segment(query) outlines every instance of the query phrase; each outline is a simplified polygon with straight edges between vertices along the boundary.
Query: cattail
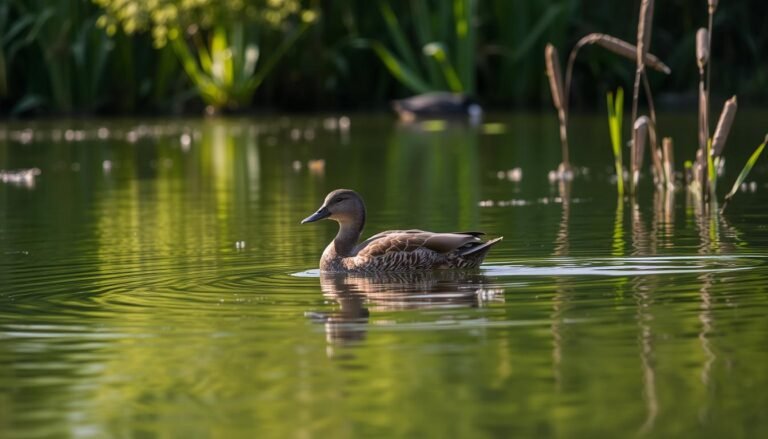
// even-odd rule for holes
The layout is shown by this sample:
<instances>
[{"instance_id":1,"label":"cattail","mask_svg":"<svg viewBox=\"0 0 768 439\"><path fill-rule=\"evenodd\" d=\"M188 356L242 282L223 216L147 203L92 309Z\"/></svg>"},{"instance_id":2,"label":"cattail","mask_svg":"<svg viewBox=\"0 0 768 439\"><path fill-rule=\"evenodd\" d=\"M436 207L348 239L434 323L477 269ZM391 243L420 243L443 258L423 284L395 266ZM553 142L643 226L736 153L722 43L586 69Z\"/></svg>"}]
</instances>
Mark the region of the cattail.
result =
<instances>
[{"instance_id":1,"label":"cattail","mask_svg":"<svg viewBox=\"0 0 768 439\"><path fill-rule=\"evenodd\" d=\"M694 182L699 184L700 188L703 188L706 182L707 168L705 155L700 148L699 150L697 150L695 163L693 169L693 178Z\"/></svg>"},{"instance_id":2,"label":"cattail","mask_svg":"<svg viewBox=\"0 0 768 439\"><path fill-rule=\"evenodd\" d=\"M722 111L713 137L712 146L712 154L717 157L721 155L728 137L737 109L737 101L736 96L734 96L725 103Z\"/></svg>"},{"instance_id":3,"label":"cattail","mask_svg":"<svg viewBox=\"0 0 768 439\"><path fill-rule=\"evenodd\" d=\"M638 27L637 42L637 48L636 57L638 66L644 66L645 58L650 48L653 18L654 0L642 0L641 4Z\"/></svg>"},{"instance_id":4,"label":"cattail","mask_svg":"<svg viewBox=\"0 0 768 439\"><path fill-rule=\"evenodd\" d=\"M593 33L585 36L580 39L573 48L570 53L566 71L565 84L565 94L566 100L570 95L572 73L576 58L580 49L585 46L594 44L604 48L618 55L631 60L636 60L637 54L637 47L627 42L615 37L606 34L598 33ZM645 57L645 65L665 74L671 74L671 69L657 57L651 53L647 53Z\"/></svg>"},{"instance_id":5,"label":"cattail","mask_svg":"<svg viewBox=\"0 0 768 439\"><path fill-rule=\"evenodd\" d=\"M659 185L663 182L664 176L664 170L662 160L662 151L658 148L656 128L655 123L655 118L651 114L651 118L646 120L647 130L648 130L649 152L651 157L655 181ZM641 163L642 165L642 158Z\"/></svg>"},{"instance_id":6,"label":"cattail","mask_svg":"<svg viewBox=\"0 0 768 439\"><path fill-rule=\"evenodd\" d=\"M709 45L709 31L705 28L701 28L697 31L696 38L696 51L697 63L701 74L703 74L704 69L707 64L709 60L709 54L710 50Z\"/></svg>"},{"instance_id":7,"label":"cattail","mask_svg":"<svg viewBox=\"0 0 768 439\"><path fill-rule=\"evenodd\" d=\"M609 35L598 33L593 33L582 38L576 45L574 50L588 44L596 44L616 54L632 60L636 60L637 54L637 47L627 42L615 37ZM646 53L644 63L648 66L656 70L666 74L670 74L672 70L657 57L650 53Z\"/></svg>"},{"instance_id":8,"label":"cattail","mask_svg":"<svg viewBox=\"0 0 768 439\"><path fill-rule=\"evenodd\" d=\"M546 69L549 81L553 102L558 111L564 109L564 97L561 70L557 50L553 45L548 43L545 49L545 55Z\"/></svg>"},{"instance_id":9,"label":"cattail","mask_svg":"<svg viewBox=\"0 0 768 439\"><path fill-rule=\"evenodd\" d=\"M565 170L570 168L567 136L567 112L566 107L568 98L564 96L563 87L562 76L557 49L553 45L548 43L545 49L545 61L553 102L558 112L560 135L562 151L562 166Z\"/></svg>"},{"instance_id":10,"label":"cattail","mask_svg":"<svg viewBox=\"0 0 768 439\"><path fill-rule=\"evenodd\" d=\"M631 168L632 170L632 180L633 186L636 185L639 178L639 172L642 166L644 152L648 131L648 126L650 121L647 116L641 116L635 122L634 127L635 139L632 146Z\"/></svg>"},{"instance_id":11,"label":"cattail","mask_svg":"<svg viewBox=\"0 0 768 439\"><path fill-rule=\"evenodd\" d=\"M665 176L667 183L667 187L670 188L674 187L674 165L673 144L673 140L669 137L664 137L662 144L662 149L664 166L664 170Z\"/></svg>"},{"instance_id":12,"label":"cattail","mask_svg":"<svg viewBox=\"0 0 768 439\"><path fill-rule=\"evenodd\" d=\"M707 146L707 142L709 138L708 119L708 96L704 87L704 82L700 80L699 95L699 146L702 151L706 151Z\"/></svg>"}]
</instances>

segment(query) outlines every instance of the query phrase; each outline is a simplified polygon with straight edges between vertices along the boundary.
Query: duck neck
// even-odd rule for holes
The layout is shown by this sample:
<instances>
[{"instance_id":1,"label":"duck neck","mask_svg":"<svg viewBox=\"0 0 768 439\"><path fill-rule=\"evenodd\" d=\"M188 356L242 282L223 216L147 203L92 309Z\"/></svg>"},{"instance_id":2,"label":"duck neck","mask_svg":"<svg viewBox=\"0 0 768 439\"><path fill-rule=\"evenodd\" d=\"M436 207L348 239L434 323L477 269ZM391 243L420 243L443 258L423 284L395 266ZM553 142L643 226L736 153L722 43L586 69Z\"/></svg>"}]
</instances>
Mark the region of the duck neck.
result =
<instances>
[{"instance_id":1,"label":"duck neck","mask_svg":"<svg viewBox=\"0 0 768 439\"><path fill-rule=\"evenodd\" d=\"M354 249L362 233L365 221L364 213L361 217L339 222L339 230L334 240L334 244L337 255L343 257L353 256Z\"/></svg>"}]
</instances>

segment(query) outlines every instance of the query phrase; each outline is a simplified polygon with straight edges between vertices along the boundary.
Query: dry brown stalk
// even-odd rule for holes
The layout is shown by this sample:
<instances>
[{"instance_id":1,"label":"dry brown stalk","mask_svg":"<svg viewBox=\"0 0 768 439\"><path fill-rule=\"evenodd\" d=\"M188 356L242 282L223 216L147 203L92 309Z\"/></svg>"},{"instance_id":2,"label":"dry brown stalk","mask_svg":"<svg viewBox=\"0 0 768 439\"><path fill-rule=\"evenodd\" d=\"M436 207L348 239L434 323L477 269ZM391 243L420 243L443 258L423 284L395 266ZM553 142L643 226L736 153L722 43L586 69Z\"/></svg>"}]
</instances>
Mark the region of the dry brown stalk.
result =
<instances>
[{"instance_id":1,"label":"dry brown stalk","mask_svg":"<svg viewBox=\"0 0 768 439\"><path fill-rule=\"evenodd\" d=\"M701 75L703 75L705 66L708 64L709 56L709 31L705 28L701 28L697 31L696 38L696 50L697 62L699 69Z\"/></svg>"},{"instance_id":2,"label":"dry brown stalk","mask_svg":"<svg viewBox=\"0 0 768 439\"><path fill-rule=\"evenodd\" d=\"M642 0L641 4L638 27L637 44L637 65L644 65L646 57L650 47L652 28L654 4L654 0Z\"/></svg>"},{"instance_id":3,"label":"dry brown stalk","mask_svg":"<svg viewBox=\"0 0 768 439\"><path fill-rule=\"evenodd\" d=\"M706 168L706 157L707 143L709 138L708 117L707 111L708 107L708 96L704 87L704 78L702 77L700 82L699 93L699 150L701 151L704 162L702 163ZM702 188L705 182L699 182L702 183Z\"/></svg>"},{"instance_id":4,"label":"dry brown stalk","mask_svg":"<svg viewBox=\"0 0 768 439\"><path fill-rule=\"evenodd\" d=\"M637 67L633 91L632 120L637 121L640 82L645 70L645 59L649 50L650 46L653 15L653 0L642 0L640 10L638 26L636 59ZM635 157L644 147L644 145L638 145L640 139L638 139L638 130L637 128L632 131L632 156ZM639 167L637 175L633 169L631 189L634 192L636 180L639 176Z\"/></svg>"},{"instance_id":5,"label":"dry brown stalk","mask_svg":"<svg viewBox=\"0 0 768 439\"><path fill-rule=\"evenodd\" d=\"M658 185L662 185L664 181L664 170L662 160L662 154L661 150L658 146L656 128L655 119L652 117L646 121L648 133L649 145L649 150L652 161L654 178L654 182ZM642 159L640 161L642 165Z\"/></svg>"},{"instance_id":6,"label":"dry brown stalk","mask_svg":"<svg viewBox=\"0 0 768 439\"><path fill-rule=\"evenodd\" d=\"M545 51L545 57L546 69L549 80L550 88L554 105L558 113L558 117L560 126L560 136L562 148L562 166L565 170L570 169L567 134L567 124L566 99L564 95L562 76L557 49L551 44L547 44Z\"/></svg>"},{"instance_id":7,"label":"dry brown stalk","mask_svg":"<svg viewBox=\"0 0 768 439\"><path fill-rule=\"evenodd\" d=\"M643 160L645 146L648 133L648 126L651 120L646 116L642 116L636 120L633 127L633 137L635 140L633 144L633 148L631 158L631 181L630 190L634 193L639 180L639 175Z\"/></svg>"},{"instance_id":8,"label":"dry brown stalk","mask_svg":"<svg viewBox=\"0 0 768 439\"><path fill-rule=\"evenodd\" d=\"M663 147L662 148L663 156L664 170L667 187L669 189L674 188L674 165L673 144L673 140L669 137L665 137L662 143Z\"/></svg>"},{"instance_id":9,"label":"dry brown stalk","mask_svg":"<svg viewBox=\"0 0 768 439\"><path fill-rule=\"evenodd\" d=\"M565 84L565 95L566 101L569 99L572 76L573 69L577 55L581 48L587 45L597 45L628 59L635 60L637 55L637 47L627 42L615 37L606 34L598 33L593 33L585 36L578 41L570 53L566 71ZM672 70L657 57L651 53L647 53L644 61L647 66L666 74L670 74Z\"/></svg>"},{"instance_id":10,"label":"dry brown stalk","mask_svg":"<svg viewBox=\"0 0 768 439\"><path fill-rule=\"evenodd\" d=\"M711 15L713 15L718 5L718 0L708 0L708 13Z\"/></svg>"},{"instance_id":11,"label":"dry brown stalk","mask_svg":"<svg viewBox=\"0 0 768 439\"><path fill-rule=\"evenodd\" d=\"M713 156L717 157L721 156L731 128L738 107L736 95L734 96L725 103L718 122L712 141L712 152Z\"/></svg>"}]
</instances>

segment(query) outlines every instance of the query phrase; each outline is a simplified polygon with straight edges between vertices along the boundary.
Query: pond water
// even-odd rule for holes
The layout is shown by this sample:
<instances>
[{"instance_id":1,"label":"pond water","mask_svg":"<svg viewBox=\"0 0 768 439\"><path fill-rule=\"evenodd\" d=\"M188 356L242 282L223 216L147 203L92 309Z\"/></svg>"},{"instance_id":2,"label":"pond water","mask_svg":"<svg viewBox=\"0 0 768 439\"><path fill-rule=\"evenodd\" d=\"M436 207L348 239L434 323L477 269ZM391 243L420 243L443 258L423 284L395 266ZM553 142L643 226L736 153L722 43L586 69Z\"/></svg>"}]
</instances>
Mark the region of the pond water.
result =
<instances>
[{"instance_id":1,"label":"pond water","mask_svg":"<svg viewBox=\"0 0 768 439\"><path fill-rule=\"evenodd\" d=\"M605 118L582 116L572 120L572 159L582 169L570 186L551 184L546 174L560 162L556 119L549 114L490 115L482 126L436 123L399 125L388 115L341 115L199 120L42 121L0 124L0 170L29 169L0 179L0 438L103 437L617 437L635 436L766 437L768 430L768 182L764 159L722 215L702 212L684 191L657 193L645 177L637 199L618 200L611 178L612 159ZM437 231L482 230L505 239L490 252L481 270L369 276L321 276L316 268L322 250L336 232L335 223L298 224L319 206L327 191L340 187L355 188L366 200L369 221L364 236L392 228L420 228ZM725 191L766 130L766 112L741 113L726 153L729 159L721 190ZM696 114L671 114L662 116L661 130L674 136L679 169L694 153Z\"/></svg>"}]
</instances>

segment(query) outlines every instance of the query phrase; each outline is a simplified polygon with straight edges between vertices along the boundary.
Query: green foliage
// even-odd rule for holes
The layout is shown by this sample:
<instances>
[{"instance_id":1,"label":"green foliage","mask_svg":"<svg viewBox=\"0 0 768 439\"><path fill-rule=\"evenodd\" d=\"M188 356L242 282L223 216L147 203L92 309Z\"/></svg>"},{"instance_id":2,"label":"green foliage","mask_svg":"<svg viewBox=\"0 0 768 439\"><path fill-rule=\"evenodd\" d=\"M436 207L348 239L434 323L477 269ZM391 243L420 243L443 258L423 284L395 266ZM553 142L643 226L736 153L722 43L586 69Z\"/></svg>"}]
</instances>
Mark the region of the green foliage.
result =
<instances>
[{"instance_id":1,"label":"green foliage","mask_svg":"<svg viewBox=\"0 0 768 439\"><path fill-rule=\"evenodd\" d=\"M507 105L511 102L520 105L529 105L548 98L545 70L542 54L547 40L561 48L572 22L577 15L578 2L574 0L554 0L520 1L496 0L481 3L481 22L487 24L482 28L480 53L486 57L482 61L487 67L483 78L488 84L488 98Z\"/></svg>"},{"instance_id":2,"label":"green foliage","mask_svg":"<svg viewBox=\"0 0 768 439\"><path fill-rule=\"evenodd\" d=\"M712 199L716 199L717 179L718 175L716 166L712 152L712 140L710 137L707 141L707 148L706 152L707 160L707 168L709 188Z\"/></svg>"},{"instance_id":3,"label":"green foliage","mask_svg":"<svg viewBox=\"0 0 768 439\"><path fill-rule=\"evenodd\" d=\"M476 0L460 0L432 2L425 0L414 0L410 2L413 31L416 35L415 49L411 44L407 34L408 25L400 21L388 1L379 0L378 5L394 48L394 52L387 48L385 44L377 39L360 41L359 44L371 47L387 69L395 78L414 92L420 93L438 90L449 90L453 92L475 94L476 44L476 32L473 24L476 16ZM419 51L424 56L416 56Z\"/></svg>"},{"instance_id":4,"label":"green foliage","mask_svg":"<svg viewBox=\"0 0 768 439\"><path fill-rule=\"evenodd\" d=\"M246 1L238 0L216 1L159 0L150 2L135 0L93 0L106 11L99 19L99 25L105 28L108 34L114 35L119 27L128 35L143 31L151 31L155 47L161 48L169 43L204 102L216 109L242 107L250 103L253 94L280 59L315 19L314 12L302 9L299 0L278 0ZM270 45L270 31L278 32L277 43ZM268 53L261 63L262 52Z\"/></svg>"},{"instance_id":5,"label":"green foliage","mask_svg":"<svg viewBox=\"0 0 768 439\"><path fill-rule=\"evenodd\" d=\"M725 200L723 208L724 209L727 202L735 195L738 190L740 186L744 181L759 158L765 147L768 142L768 135L765 141L760 145L756 149L752 154L748 160L735 181L733 186L728 194L725 196Z\"/></svg>"},{"instance_id":6,"label":"green foliage","mask_svg":"<svg viewBox=\"0 0 768 439\"><path fill-rule=\"evenodd\" d=\"M44 94L49 96L47 103L55 110L63 112L72 112L78 109L89 111L97 108L102 101L101 93L107 60L113 44L95 25L96 16L89 4L76 0L16 0L11 3L16 20L5 36L3 44L11 57L18 55L20 51L25 51L25 58L40 59L48 83L33 83L25 98L17 103L29 108L32 102L42 105L47 101L37 97Z\"/></svg>"},{"instance_id":7,"label":"green foliage","mask_svg":"<svg viewBox=\"0 0 768 439\"><path fill-rule=\"evenodd\" d=\"M562 48L577 37L595 29L629 41L635 37L625 21L616 18L636 16L637 3L604 1L588 5L577 0L428 0L365 2L350 0L0 0L0 104L4 114L25 111L80 113L103 111L111 113L199 110L197 95L216 105L244 107L259 105L299 108L376 108L402 93L401 84L414 91L459 90L474 94L487 105L508 109L514 106L536 107L549 98L541 53L547 40ZM762 32L768 4L746 0L721 1L718 14L712 58L728 69L714 72L712 89L724 89L759 103L768 89L768 32ZM654 46L676 74L669 78L651 78L653 89L678 95L695 92L696 64L691 62L696 28L704 17L706 7L673 1L655 16ZM594 99L618 84L630 83L634 69L613 55L596 51L576 73L569 100L575 109L601 104ZM215 54L213 39L231 49L231 67L227 51ZM250 72L249 48L257 47L256 67ZM322 16L322 24L304 29L315 15ZM183 59L185 51L172 42L172 36L184 42L189 56ZM236 43L240 38L235 23L243 27L241 47ZM353 50L356 41L372 50ZM306 9L311 3L321 14ZM297 33L312 38L292 38Z\"/></svg>"},{"instance_id":8,"label":"green foliage","mask_svg":"<svg viewBox=\"0 0 768 439\"><path fill-rule=\"evenodd\" d=\"M607 96L608 120L616 173L617 177L617 186L619 195L623 195L624 191L624 184L622 158L622 133L623 111L624 95L623 88L619 87L616 93L615 100L612 92L608 92Z\"/></svg>"}]
</instances>

